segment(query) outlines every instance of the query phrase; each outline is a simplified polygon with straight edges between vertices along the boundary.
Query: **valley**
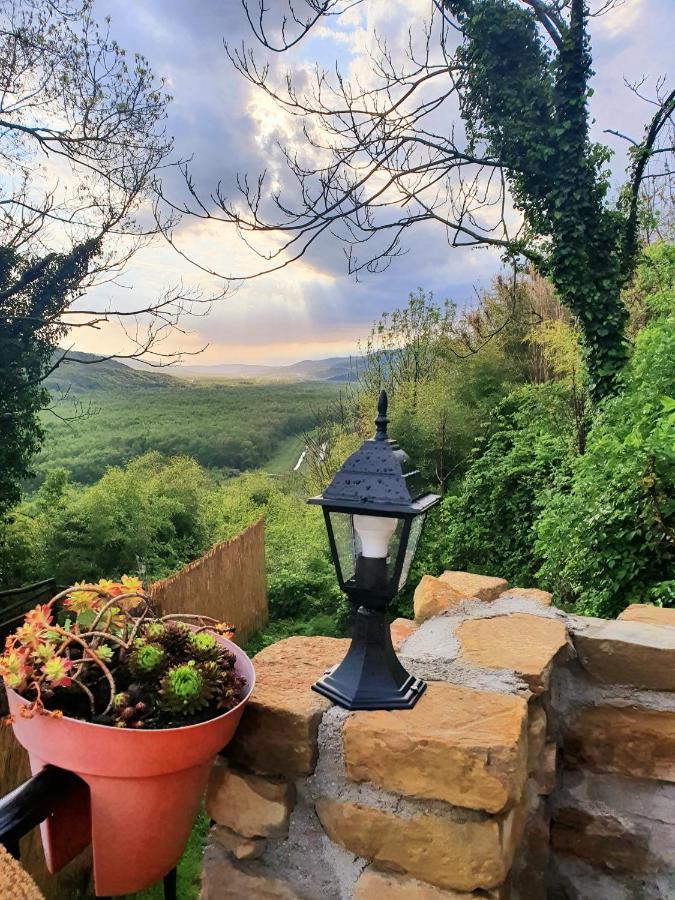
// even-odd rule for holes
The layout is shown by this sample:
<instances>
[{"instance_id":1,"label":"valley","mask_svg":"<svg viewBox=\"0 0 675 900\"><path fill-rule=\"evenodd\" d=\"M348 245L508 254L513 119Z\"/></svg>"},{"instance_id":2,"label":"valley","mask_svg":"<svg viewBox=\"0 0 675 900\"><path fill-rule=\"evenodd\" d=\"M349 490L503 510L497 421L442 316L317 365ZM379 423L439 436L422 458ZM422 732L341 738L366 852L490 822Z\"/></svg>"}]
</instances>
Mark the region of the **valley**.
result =
<instances>
[{"instance_id":1,"label":"valley","mask_svg":"<svg viewBox=\"0 0 675 900\"><path fill-rule=\"evenodd\" d=\"M73 482L89 485L101 477L107 466L123 464L154 449L167 456L187 454L206 468L228 474L263 467L276 475L291 471L302 451L302 433L312 428L320 411L338 394L340 381L210 377L177 378L161 370L142 371L112 360L93 363L94 358L79 354L81 360L61 365L45 383L52 396L50 408L41 414L46 434L43 448L36 460L37 486L51 468L63 467Z\"/></svg>"}]
</instances>

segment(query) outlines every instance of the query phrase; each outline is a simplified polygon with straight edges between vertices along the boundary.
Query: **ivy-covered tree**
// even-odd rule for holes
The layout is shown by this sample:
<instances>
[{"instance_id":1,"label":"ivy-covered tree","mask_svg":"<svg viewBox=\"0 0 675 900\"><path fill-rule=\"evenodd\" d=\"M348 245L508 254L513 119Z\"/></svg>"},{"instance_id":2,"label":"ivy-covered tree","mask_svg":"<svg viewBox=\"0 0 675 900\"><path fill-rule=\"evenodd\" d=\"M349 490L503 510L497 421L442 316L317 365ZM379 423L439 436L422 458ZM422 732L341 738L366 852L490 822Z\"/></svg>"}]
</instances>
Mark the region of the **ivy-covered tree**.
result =
<instances>
[{"instance_id":1,"label":"ivy-covered tree","mask_svg":"<svg viewBox=\"0 0 675 900\"><path fill-rule=\"evenodd\" d=\"M280 191L276 171L272 189L267 192L265 177L240 179L241 197L231 200L218 193L213 204L192 210L196 214L233 223L249 241L259 234L266 271L281 268L306 255L324 234L343 239L350 272L379 271L403 250L403 237L416 223L433 222L446 231L450 245L494 246L511 262L526 262L552 281L562 301L578 319L585 343L591 391L595 400L613 391L627 354L624 334L627 317L619 293L633 267L638 239L641 188L645 178L657 174L652 162L665 159L675 99L659 81L657 108L641 139L632 140L629 180L617 203L608 199L608 148L590 140L588 99L592 92L589 20L594 14L610 13L617 0L604 0L593 14L585 0L434 0L429 22L412 22L407 49L397 57L383 38L376 36L370 76L361 73L357 81L317 66L296 84L290 75L277 81L269 64L261 62L250 48L229 48L232 63L254 85L302 122L304 148L283 148L293 187ZM242 0L253 32L265 49L278 53L295 46L314 26L358 5L351 0L285 0L278 18L263 1ZM657 166L667 177L673 166ZM276 239L272 249L265 239L272 233Z\"/></svg>"}]
</instances>

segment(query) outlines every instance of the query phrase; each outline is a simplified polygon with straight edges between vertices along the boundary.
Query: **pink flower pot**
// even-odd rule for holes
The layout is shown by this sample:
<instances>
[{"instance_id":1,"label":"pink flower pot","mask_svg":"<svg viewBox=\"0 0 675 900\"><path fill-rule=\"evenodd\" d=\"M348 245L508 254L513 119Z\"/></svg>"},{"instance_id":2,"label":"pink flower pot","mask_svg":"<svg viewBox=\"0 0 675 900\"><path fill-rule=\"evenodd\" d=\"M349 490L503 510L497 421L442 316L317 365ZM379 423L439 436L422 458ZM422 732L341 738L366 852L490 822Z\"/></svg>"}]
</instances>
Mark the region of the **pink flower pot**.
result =
<instances>
[{"instance_id":1,"label":"pink flower pot","mask_svg":"<svg viewBox=\"0 0 675 900\"><path fill-rule=\"evenodd\" d=\"M41 715L23 718L19 708L27 703L11 689L7 691L15 736L28 752L33 775L49 764L75 772L87 785L80 794L71 796L40 827L48 871L56 872L92 842L95 891L99 896L115 896L141 890L164 877L180 858L199 807L211 767L218 752L231 741L255 682L254 668L245 653L233 643L218 637L236 656L236 671L247 680L246 695L234 709L204 723L160 730L127 730L66 718L53 718Z\"/></svg>"}]
</instances>

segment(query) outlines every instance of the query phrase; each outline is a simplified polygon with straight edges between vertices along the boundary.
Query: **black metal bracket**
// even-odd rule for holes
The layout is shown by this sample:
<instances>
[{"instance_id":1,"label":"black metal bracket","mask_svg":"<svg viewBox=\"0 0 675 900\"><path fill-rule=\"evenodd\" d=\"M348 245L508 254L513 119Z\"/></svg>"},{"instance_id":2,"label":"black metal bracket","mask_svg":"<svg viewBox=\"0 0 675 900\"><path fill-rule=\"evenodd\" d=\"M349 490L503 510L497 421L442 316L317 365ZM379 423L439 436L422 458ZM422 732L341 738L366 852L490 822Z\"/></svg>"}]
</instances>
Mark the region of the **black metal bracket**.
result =
<instances>
[{"instance_id":1,"label":"black metal bracket","mask_svg":"<svg viewBox=\"0 0 675 900\"><path fill-rule=\"evenodd\" d=\"M55 809L71 792L81 790L85 783L75 773L53 766L47 766L11 792L0 799L0 841L11 855L20 859L20 839L51 815ZM177 900L176 885L176 869L172 869L164 879L164 900Z\"/></svg>"}]
</instances>

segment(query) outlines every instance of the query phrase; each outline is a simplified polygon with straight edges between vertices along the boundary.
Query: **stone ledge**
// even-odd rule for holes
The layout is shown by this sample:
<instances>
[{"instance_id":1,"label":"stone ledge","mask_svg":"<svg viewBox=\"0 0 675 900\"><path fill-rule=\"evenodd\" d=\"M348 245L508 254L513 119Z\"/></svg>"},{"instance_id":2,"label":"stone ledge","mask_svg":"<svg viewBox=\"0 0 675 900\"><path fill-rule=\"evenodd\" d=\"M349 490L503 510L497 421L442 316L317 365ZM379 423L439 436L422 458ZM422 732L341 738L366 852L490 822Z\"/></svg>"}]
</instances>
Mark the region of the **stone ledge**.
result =
<instances>
[{"instance_id":1,"label":"stone ledge","mask_svg":"<svg viewBox=\"0 0 675 900\"><path fill-rule=\"evenodd\" d=\"M550 833L548 812L545 802L537 796L532 798L522 839L516 852L506 885L504 900L548 900L547 881L547 873L550 854Z\"/></svg>"},{"instance_id":2,"label":"stone ledge","mask_svg":"<svg viewBox=\"0 0 675 900\"><path fill-rule=\"evenodd\" d=\"M473 598L465 592L457 589L435 577L423 575L415 591L413 600L415 621L419 624L442 613L443 611L456 607L462 602Z\"/></svg>"},{"instance_id":3,"label":"stone ledge","mask_svg":"<svg viewBox=\"0 0 675 900\"><path fill-rule=\"evenodd\" d=\"M511 670L523 678L536 696L548 689L553 661L563 648L568 646L565 624L556 618L543 617L526 613L515 613L491 617L464 620L455 631L459 643L459 660L480 667Z\"/></svg>"},{"instance_id":4,"label":"stone ledge","mask_svg":"<svg viewBox=\"0 0 675 900\"><path fill-rule=\"evenodd\" d=\"M412 710L385 712L363 712L350 715L342 729L347 777L353 781L369 781L384 789L423 799L441 800L454 805L496 813L519 801L527 775L527 702L519 697L480 691L444 683L432 683Z\"/></svg>"},{"instance_id":5,"label":"stone ledge","mask_svg":"<svg viewBox=\"0 0 675 900\"><path fill-rule=\"evenodd\" d=\"M349 640L323 637L291 637L266 648L254 657L256 673L256 685L235 737L226 750L228 758L259 773L297 777L311 774L316 764L318 728L322 714L331 705L329 701L311 690L311 686L329 668L342 659L349 645Z\"/></svg>"},{"instance_id":6,"label":"stone ledge","mask_svg":"<svg viewBox=\"0 0 675 900\"><path fill-rule=\"evenodd\" d=\"M618 615L617 619L623 621L632 621L661 626L671 626L675 627L675 608L667 608L659 607L649 604L633 604L629 606Z\"/></svg>"},{"instance_id":7,"label":"stone ledge","mask_svg":"<svg viewBox=\"0 0 675 900\"><path fill-rule=\"evenodd\" d=\"M423 814L405 818L372 807L329 799L319 799L316 804L316 810L325 831L332 840L356 855L442 888L462 891L487 890L500 886L507 876L517 844L522 834L526 810L523 804L503 817L460 823L432 814Z\"/></svg>"},{"instance_id":8,"label":"stone ledge","mask_svg":"<svg viewBox=\"0 0 675 900\"><path fill-rule=\"evenodd\" d=\"M456 608L460 603L469 600L493 601L508 588L508 582L503 579L456 571L446 571L437 578L427 575L422 577L415 591L414 598L414 609L415 621L419 624L449 609Z\"/></svg>"},{"instance_id":9,"label":"stone ledge","mask_svg":"<svg viewBox=\"0 0 675 900\"><path fill-rule=\"evenodd\" d=\"M533 701L529 704L528 715L528 755L527 766L528 774L532 775L538 770L547 739L547 716L545 711L538 701Z\"/></svg>"},{"instance_id":10,"label":"stone ledge","mask_svg":"<svg viewBox=\"0 0 675 900\"><path fill-rule=\"evenodd\" d=\"M585 707L572 722L565 733L563 747L565 757L569 763L588 767L591 771L621 774L641 778L675 782L675 712L633 707L605 706Z\"/></svg>"},{"instance_id":11,"label":"stone ledge","mask_svg":"<svg viewBox=\"0 0 675 900\"><path fill-rule=\"evenodd\" d=\"M607 815L593 815L586 811L576 808L560 808L551 824L551 835L552 849L558 853L582 859L597 868L612 872L638 874L654 874L663 866L650 852L647 835L635 830L631 831L617 818Z\"/></svg>"},{"instance_id":12,"label":"stone ledge","mask_svg":"<svg viewBox=\"0 0 675 900\"><path fill-rule=\"evenodd\" d=\"M289 816L295 800L295 786L283 780L274 780L232 769L222 759L217 761L212 769L206 795L206 811L208 816L218 824L227 828L246 838L265 837L285 837L288 832Z\"/></svg>"},{"instance_id":13,"label":"stone ledge","mask_svg":"<svg viewBox=\"0 0 675 900\"><path fill-rule=\"evenodd\" d=\"M501 900L503 894L500 890L485 892L479 894L463 892L459 893L453 890L445 890L415 879L403 877L395 874L379 871L369 866L359 878L356 884L354 894L354 900L381 900L385 897L389 900Z\"/></svg>"},{"instance_id":14,"label":"stone ledge","mask_svg":"<svg viewBox=\"0 0 675 900\"><path fill-rule=\"evenodd\" d=\"M607 684L623 684L645 689L668 691L675 691L675 629L633 620L624 619L593 624L573 636L573 640L581 664L594 680Z\"/></svg>"},{"instance_id":15,"label":"stone ledge","mask_svg":"<svg viewBox=\"0 0 675 900\"><path fill-rule=\"evenodd\" d=\"M446 570L439 578L441 582L448 585L458 592L469 597L489 602L494 600L508 588L508 583L505 579L459 571Z\"/></svg>"},{"instance_id":16,"label":"stone ledge","mask_svg":"<svg viewBox=\"0 0 675 900\"><path fill-rule=\"evenodd\" d=\"M549 592L534 588L507 588L500 596L500 600L515 600L519 601L524 600L534 602L544 607L550 607L552 604L552 599L553 595Z\"/></svg>"},{"instance_id":17,"label":"stone ledge","mask_svg":"<svg viewBox=\"0 0 675 900\"><path fill-rule=\"evenodd\" d=\"M263 855L267 845L267 839L262 837L245 837L224 826L216 824L210 829L210 834L215 841L233 856L236 860L256 859Z\"/></svg>"},{"instance_id":18,"label":"stone ledge","mask_svg":"<svg viewBox=\"0 0 675 900\"><path fill-rule=\"evenodd\" d=\"M222 847L209 846L205 853L200 896L200 900L256 900L302 900L293 888L283 880L266 871L264 866L258 866L256 862L240 864L233 861Z\"/></svg>"},{"instance_id":19,"label":"stone ledge","mask_svg":"<svg viewBox=\"0 0 675 900\"><path fill-rule=\"evenodd\" d=\"M398 650L404 641L413 633L418 629L418 624L411 620L404 618L397 618L392 622L390 627L392 642L395 650Z\"/></svg>"}]
</instances>

